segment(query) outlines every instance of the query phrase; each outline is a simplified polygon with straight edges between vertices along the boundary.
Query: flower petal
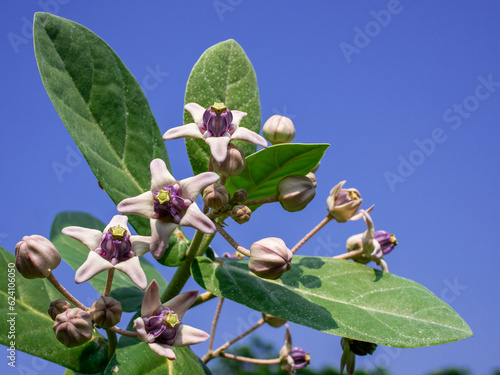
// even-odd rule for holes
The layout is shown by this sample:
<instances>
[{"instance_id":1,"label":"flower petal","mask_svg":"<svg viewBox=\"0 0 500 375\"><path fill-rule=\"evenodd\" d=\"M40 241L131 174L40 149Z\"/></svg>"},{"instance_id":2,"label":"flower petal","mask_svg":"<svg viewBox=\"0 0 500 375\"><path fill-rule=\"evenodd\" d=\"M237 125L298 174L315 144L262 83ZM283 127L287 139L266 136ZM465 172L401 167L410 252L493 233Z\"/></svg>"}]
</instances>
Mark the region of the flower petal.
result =
<instances>
[{"instance_id":1,"label":"flower petal","mask_svg":"<svg viewBox=\"0 0 500 375\"><path fill-rule=\"evenodd\" d=\"M176 356L170 345L165 344L153 343L148 343L149 347L158 355L166 357L171 360L175 360Z\"/></svg>"},{"instance_id":2,"label":"flower petal","mask_svg":"<svg viewBox=\"0 0 500 375\"><path fill-rule=\"evenodd\" d=\"M242 127L238 127L235 131L230 137L234 140L239 140L248 142L264 147L262 148L267 148L268 146L267 142L263 137L256 133L246 128Z\"/></svg>"},{"instance_id":3,"label":"flower petal","mask_svg":"<svg viewBox=\"0 0 500 375\"><path fill-rule=\"evenodd\" d=\"M203 136L199 129L198 125L194 123L190 123L188 124L172 128L163 134L163 140L170 140L177 139L185 137L192 138L203 138Z\"/></svg>"},{"instance_id":4,"label":"flower petal","mask_svg":"<svg viewBox=\"0 0 500 375\"><path fill-rule=\"evenodd\" d=\"M147 253L150 249L150 245L151 237L147 236L143 236L135 235L134 236L130 236L130 240L132 245L132 249L137 256L141 256Z\"/></svg>"},{"instance_id":5,"label":"flower petal","mask_svg":"<svg viewBox=\"0 0 500 375\"><path fill-rule=\"evenodd\" d=\"M197 344L207 340L210 336L209 334L203 331L193 327L187 325L181 324L178 331L173 343L172 346L184 346Z\"/></svg>"},{"instance_id":6,"label":"flower petal","mask_svg":"<svg viewBox=\"0 0 500 375\"><path fill-rule=\"evenodd\" d=\"M165 250L168 246L168 242L170 237L174 231L177 226L175 223L170 223L164 222L160 220L154 219L150 220L151 231L152 235L151 236L150 251L155 259L159 259L164 255Z\"/></svg>"},{"instance_id":7,"label":"flower petal","mask_svg":"<svg viewBox=\"0 0 500 375\"><path fill-rule=\"evenodd\" d=\"M109 223L105 228L102 234L106 234L111 227L119 226L123 228L126 228L129 233L130 233L128 227L128 217L123 215L115 215Z\"/></svg>"},{"instance_id":8,"label":"flower petal","mask_svg":"<svg viewBox=\"0 0 500 375\"><path fill-rule=\"evenodd\" d=\"M179 320L181 320L184 314L191 305L193 304L197 297L199 291L190 291L184 292L178 295L166 302L161 305L168 308L174 311L178 316Z\"/></svg>"},{"instance_id":9,"label":"flower petal","mask_svg":"<svg viewBox=\"0 0 500 375\"><path fill-rule=\"evenodd\" d=\"M216 228L212 220L202 213L196 203L192 203L186 211L179 224L182 226L189 226L199 230L207 234L213 234L216 232Z\"/></svg>"},{"instance_id":10,"label":"flower petal","mask_svg":"<svg viewBox=\"0 0 500 375\"><path fill-rule=\"evenodd\" d=\"M151 192L166 186L173 185L176 181L175 179L168 170L165 163L162 159L157 158L151 161L150 165L151 177Z\"/></svg>"},{"instance_id":11,"label":"flower petal","mask_svg":"<svg viewBox=\"0 0 500 375\"><path fill-rule=\"evenodd\" d=\"M143 269L140 264L139 256L134 256L130 258L115 265L114 268L119 270L127 275L141 290L145 290L147 286L147 279Z\"/></svg>"},{"instance_id":12,"label":"flower petal","mask_svg":"<svg viewBox=\"0 0 500 375\"><path fill-rule=\"evenodd\" d=\"M135 197L128 198L123 200L118 204L117 209L119 213L130 215L128 214L133 214L141 216L147 218L151 218L154 212L153 195L152 191L148 191Z\"/></svg>"},{"instance_id":13,"label":"flower petal","mask_svg":"<svg viewBox=\"0 0 500 375\"><path fill-rule=\"evenodd\" d=\"M86 228L77 226L70 226L62 229L62 233L80 242L86 246L89 250L93 250L97 249L100 245L102 238L103 234L100 230Z\"/></svg>"},{"instance_id":14,"label":"flower petal","mask_svg":"<svg viewBox=\"0 0 500 375\"><path fill-rule=\"evenodd\" d=\"M193 118L194 122L198 124L198 123L203 122L203 115L206 109L200 105L196 103L187 103L184 107L191 115Z\"/></svg>"},{"instance_id":15,"label":"flower petal","mask_svg":"<svg viewBox=\"0 0 500 375\"><path fill-rule=\"evenodd\" d=\"M179 184L181 188L183 198L187 198L194 202L203 189L209 185L216 182L219 178L218 174L211 172L204 172L195 176L179 181Z\"/></svg>"},{"instance_id":16,"label":"flower petal","mask_svg":"<svg viewBox=\"0 0 500 375\"><path fill-rule=\"evenodd\" d=\"M147 336L148 338L147 332L145 328L145 324L143 319L141 318L143 317L140 317L134 320L134 322L133 327L137 333L140 340L147 343Z\"/></svg>"},{"instance_id":17,"label":"flower petal","mask_svg":"<svg viewBox=\"0 0 500 375\"><path fill-rule=\"evenodd\" d=\"M149 317L153 315L161 304L160 301L159 290L159 286L156 280L152 280L145 292L142 303L141 312L141 317Z\"/></svg>"},{"instance_id":18,"label":"flower petal","mask_svg":"<svg viewBox=\"0 0 500 375\"><path fill-rule=\"evenodd\" d=\"M247 116L247 113L245 112L240 111L236 110L231 110L231 113L233 117L232 124L238 126L243 118Z\"/></svg>"},{"instance_id":19,"label":"flower petal","mask_svg":"<svg viewBox=\"0 0 500 375\"><path fill-rule=\"evenodd\" d=\"M75 274L75 283L79 284L87 281L99 273L110 269L114 267L110 262L103 258L95 252L91 251L88 256L87 260L78 269Z\"/></svg>"},{"instance_id":20,"label":"flower petal","mask_svg":"<svg viewBox=\"0 0 500 375\"><path fill-rule=\"evenodd\" d=\"M355 221L363 217L363 214L360 212L358 213L353 216L352 216L350 220ZM367 213L369 213L373 210L374 206L374 203L371 207L364 211Z\"/></svg>"},{"instance_id":21,"label":"flower petal","mask_svg":"<svg viewBox=\"0 0 500 375\"><path fill-rule=\"evenodd\" d=\"M205 142L209 145L211 152L212 157L219 163L222 163L226 159L227 153L227 147L230 142L231 138L228 136L222 136L220 137L211 137L205 138Z\"/></svg>"}]
</instances>

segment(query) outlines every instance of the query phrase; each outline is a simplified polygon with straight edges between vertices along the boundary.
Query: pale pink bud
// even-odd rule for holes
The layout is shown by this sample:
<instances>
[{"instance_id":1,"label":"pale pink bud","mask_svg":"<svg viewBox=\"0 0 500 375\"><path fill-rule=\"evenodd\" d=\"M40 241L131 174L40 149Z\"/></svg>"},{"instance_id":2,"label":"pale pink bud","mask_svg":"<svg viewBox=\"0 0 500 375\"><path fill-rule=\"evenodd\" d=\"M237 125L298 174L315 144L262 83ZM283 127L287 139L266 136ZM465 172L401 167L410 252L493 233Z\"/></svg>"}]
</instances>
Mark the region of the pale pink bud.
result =
<instances>
[{"instance_id":1,"label":"pale pink bud","mask_svg":"<svg viewBox=\"0 0 500 375\"><path fill-rule=\"evenodd\" d=\"M15 246L16 262L16 266L19 271L24 277L29 279L40 278L47 278L51 273L59 264L61 260L60 254L52 243L47 239L38 235L33 235L31 236L26 236Z\"/></svg>"},{"instance_id":2,"label":"pale pink bud","mask_svg":"<svg viewBox=\"0 0 500 375\"><path fill-rule=\"evenodd\" d=\"M227 155L223 162L220 163L213 159L212 164L215 171L224 176L227 177L238 175L242 172L246 165L245 156L243 149L232 144L228 144Z\"/></svg>"},{"instance_id":3,"label":"pale pink bud","mask_svg":"<svg viewBox=\"0 0 500 375\"><path fill-rule=\"evenodd\" d=\"M313 182L307 176L290 176L283 179L278 183L277 188L278 198L281 205L286 211L293 212L299 211L306 207L309 202L315 197L315 190Z\"/></svg>"},{"instance_id":4,"label":"pale pink bud","mask_svg":"<svg viewBox=\"0 0 500 375\"><path fill-rule=\"evenodd\" d=\"M276 115L272 115L266 122L263 127L263 134L267 141L273 144L290 143L294 139L295 135L295 130L292 120L284 116Z\"/></svg>"},{"instance_id":5,"label":"pale pink bud","mask_svg":"<svg viewBox=\"0 0 500 375\"><path fill-rule=\"evenodd\" d=\"M107 297L101 296L93 303L89 311L91 319L101 328L109 328L115 326L121 319L122 311L122 307L120 302L115 299L111 297Z\"/></svg>"},{"instance_id":6,"label":"pale pink bud","mask_svg":"<svg viewBox=\"0 0 500 375\"><path fill-rule=\"evenodd\" d=\"M71 308L73 309L68 309L64 312L56 316L55 322L53 328L57 339L64 345L70 348L84 344L92 338L92 328L93 330L91 319L89 313L79 308Z\"/></svg>"},{"instance_id":7,"label":"pale pink bud","mask_svg":"<svg viewBox=\"0 0 500 375\"><path fill-rule=\"evenodd\" d=\"M249 221L251 216L251 212L252 212L250 208L244 205L237 205L235 206L234 206L231 212L231 218L237 222L239 224L243 224Z\"/></svg>"},{"instance_id":8,"label":"pale pink bud","mask_svg":"<svg viewBox=\"0 0 500 375\"><path fill-rule=\"evenodd\" d=\"M268 279L278 279L285 272L291 268L291 260L293 256L292 252L286 247L286 245L282 239L274 237L270 237L258 241L252 244L250 251L249 269L255 274L260 277Z\"/></svg>"}]
</instances>

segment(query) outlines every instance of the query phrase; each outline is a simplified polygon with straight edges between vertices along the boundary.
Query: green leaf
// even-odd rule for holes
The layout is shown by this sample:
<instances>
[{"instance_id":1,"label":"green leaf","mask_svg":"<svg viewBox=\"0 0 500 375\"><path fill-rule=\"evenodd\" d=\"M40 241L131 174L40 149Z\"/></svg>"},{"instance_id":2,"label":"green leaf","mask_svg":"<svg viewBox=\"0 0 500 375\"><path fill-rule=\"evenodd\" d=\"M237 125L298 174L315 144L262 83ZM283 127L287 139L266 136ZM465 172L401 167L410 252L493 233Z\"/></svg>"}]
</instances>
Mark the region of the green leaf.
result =
<instances>
[{"instance_id":1,"label":"green leaf","mask_svg":"<svg viewBox=\"0 0 500 375\"><path fill-rule=\"evenodd\" d=\"M293 267L278 280L268 280L259 278L248 270L248 261L241 261L226 259L213 262L207 258L198 257L192 265L192 274L198 284L215 295L224 297L249 307L317 330L336 335L395 347L410 348L442 344L469 337L473 334L468 326L454 310L421 285L409 280L350 261L327 258L296 256L292 260Z\"/></svg>"},{"instance_id":2,"label":"green leaf","mask_svg":"<svg viewBox=\"0 0 500 375\"><path fill-rule=\"evenodd\" d=\"M193 102L207 108L216 102L223 102L231 110L238 110L248 113L240 125L253 131L259 133L261 125L261 115L259 95L256 77L252 64L239 44L231 39L215 45L206 50L194 66L187 83L185 98L185 104ZM203 140L185 138L187 150L194 174L207 171L210 154L210 150ZM256 146L248 142L234 141L235 145L242 147L247 156L256 151ZM184 111L184 124L192 123L194 121L188 111Z\"/></svg>"},{"instance_id":3,"label":"green leaf","mask_svg":"<svg viewBox=\"0 0 500 375\"><path fill-rule=\"evenodd\" d=\"M0 312L3 317L0 322L0 329L3 333L0 337L0 343L9 347L13 345L16 349L47 360L82 373L91 374L102 372L107 365L107 344L101 335L97 334L86 344L71 349L66 347L57 340L52 328L54 323L47 312L51 302L63 296L45 279L36 279L30 280L26 279L14 268L15 256L4 249L0 247L0 277L6 284L0 291L2 302L0 306ZM11 277L12 269L15 273L15 294L8 288L7 281ZM14 319L11 323L8 319Z\"/></svg>"},{"instance_id":4,"label":"green leaf","mask_svg":"<svg viewBox=\"0 0 500 375\"><path fill-rule=\"evenodd\" d=\"M119 301L120 301L123 312L135 312L140 310L141 308L144 295L144 292L134 285L133 287L121 287L113 289L109 296Z\"/></svg>"},{"instance_id":5,"label":"green leaf","mask_svg":"<svg viewBox=\"0 0 500 375\"><path fill-rule=\"evenodd\" d=\"M88 29L74 22L46 13L36 13L33 30L34 36L35 54L43 83L56 110L83 154L102 187L116 204L126 198L138 195L150 189L151 178L149 166L152 159L160 158L168 162L167 152L159 129L141 87L116 54L105 42ZM140 235L150 235L150 226L146 219L134 216L131 220L131 224Z\"/></svg>"},{"instance_id":6,"label":"green leaf","mask_svg":"<svg viewBox=\"0 0 500 375\"><path fill-rule=\"evenodd\" d=\"M191 240L185 236L184 232L178 226L169 240L168 246L164 254L161 258L157 260L160 264L171 267L177 267L182 263L185 258L186 253L187 249L191 242Z\"/></svg>"},{"instance_id":7,"label":"green leaf","mask_svg":"<svg viewBox=\"0 0 500 375\"><path fill-rule=\"evenodd\" d=\"M285 177L295 175L306 175L319 163L329 145L327 144L296 144L292 143L275 145L251 155L246 158L246 167L239 175L231 177L227 180L226 185L227 190L232 194L238 189L245 189L248 194L248 200L260 199L275 196L277 193L276 188L278 183ZM256 207L251 207L252 211Z\"/></svg>"},{"instance_id":8,"label":"green leaf","mask_svg":"<svg viewBox=\"0 0 500 375\"><path fill-rule=\"evenodd\" d=\"M58 214L54 220L52 226L50 239L59 251L62 257L75 271L84 263L88 256L89 250L85 245L61 233L62 228L69 226L77 226L100 230L104 230L106 224L102 223L99 219L89 214L80 212L66 211ZM143 257L140 257L140 262L149 282L154 279L159 283L160 289L164 289L168 285L166 281L156 268ZM140 290L130 279L125 273L116 271L114 274L112 290L130 287ZM102 272L89 280L96 290L103 294L106 283L107 272Z\"/></svg>"}]
</instances>

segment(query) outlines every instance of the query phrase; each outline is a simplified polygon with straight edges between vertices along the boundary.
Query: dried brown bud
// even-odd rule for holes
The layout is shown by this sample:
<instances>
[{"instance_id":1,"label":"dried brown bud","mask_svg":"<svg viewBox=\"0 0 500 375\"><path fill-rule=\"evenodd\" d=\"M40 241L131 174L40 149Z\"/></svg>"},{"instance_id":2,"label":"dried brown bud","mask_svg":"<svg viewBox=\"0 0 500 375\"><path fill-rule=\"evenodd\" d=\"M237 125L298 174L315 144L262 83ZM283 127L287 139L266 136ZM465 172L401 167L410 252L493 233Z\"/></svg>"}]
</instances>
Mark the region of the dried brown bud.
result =
<instances>
[{"instance_id":1,"label":"dried brown bud","mask_svg":"<svg viewBox=\"0 0 500 375\"><path fill-rule=\"evenodd\" d=\"M64 312L56 316L55 322L53 327L56 337L62 344L70 348L84 344L92 338L92 322L89 313L79 308L71 308L73 309L68 309Z\"/></svg>"},{"instance_id":2,"label":"dried brown bud","mask_svg":"<svg viewBox=\"0 0 500 375\"><path fill-rule=\"evenodd\" d=\"M275 328L278 328L286 324L287 320L280 318L274 316L269 314L263 313L262 314L263 318L266 323Z\"/></svg>"},{"instance_id":3,"label":"dried brown bud","mask_svg":"<svg viewBox=\"0 0 500 375\"><path fill-rule=\"evenodd\" d=\"M238 224L242 224L247 222L249 221L251 216L251 212L252 212L250 208L244 205L238 205L234 206L231 212L231 218L237 222Z\"/></svg>"},{"instance_id":4,"label":"dried brown bud","mask_svg":"<svg viewBox=\"0 0 500 375\"><path fill-rule=\"evenodd\" d=\"M47 278L51 273L59 264L61 260L60 254L52 243L47 239L38 235L33 235L31 236L26 236L15 246L16 262L16 266L18 270L24 277L29 279L40 278Z\"/></svg>"},{"instance_id":5,"label":"dried brown bud","mask_svg":"<svg viewBox=\"0 0 500 375\"><path fill-rule=\"evenodd\" d=\"M56 300L51 302L48 312L49 316L54 320L56 319L56 316L64 312L69 308L71 308L71 304L67 301L63 299L58 299Z\"/></svg>"},{"instance_id":6,"label":"dried brown bud","mask_svg":"<svg viewBox=\"0 0 500 375\"><path fill-rule=\"evenodd\" d=\"M215 183L206 187L203 193L203 200L208 207L215 209L219 209L225 206L229 200L230 196L226 189L222 184Z\"/></svg>"},{"instance_id":7,"label":"dried brown bud","mask_svg":"<svg viewBox=\"0 0 500 375\"><path fill-rule=\"evenodd\" d=\"M252 244L250 250L250 258L248 266L253 273L262 278L271 279L278 279L285 272L291 268L291 260L293 256L292 252L286 247L286 245L282 239L274 237L265 238Z\"/></svg>"},{"instance_id":8,"label":"dried brown bud","mask_svg":"<svg viewBox=\"0 0 500 375\"><path fill-rule=\"evenodd\" d=\"M115 326L121 319L122 311L122 307L120 302L111 297L107 297L101 296L93 303L89 311L91 319L101 328L109 328Z\"/></svg>"},{"instance_id":9,"label":"dried brown bud","mask_svg":"<svg viewBox=\"0 0 500 375\"><path fill-rule=\"evenodd\" d=\"M289 176L280 181L277 186L278 200L282 206L286 211L293 212L299 211L306 207L309 202L315 197L315 190L314 185L311 179L305 176Z\"/></svg>"},{"instance_id":10,"label":"dried brown bud","mask_svg":"<svg viewBox=\"0 0 500 375\"><path fill-rule=\"evenodd\" d=\"M284 116L276 115L272 115L266 122L263 127L263 134L267 141L273 144L290 143L294 139L295 135L295 130L292 120Z\"/></svg>"},{"instance_id":11,"label":"dried brown bud","mask_svg":"<svg viewBox=\"0 0 500 375\"><path fill-rule=\"evenodd\" d=\"M248 196L248 194L245 189L237 189L233 194L231 201L237 203L241 203L247 200Z\"/></svg>"},{"instance_id":12,"label":"dried brown bud","mask_svg":"<svg viewBox=\"0 0 500 375\"><path fill-rule=\"evenodd\" d=\"M226 177L234 176L240 174L246 166L245 155L243 149L232 144L229 144L228 146L226 159L222 163L218 163L214 158L212 164L215 171L222 175Z\"/></svg>"}]
</instances>

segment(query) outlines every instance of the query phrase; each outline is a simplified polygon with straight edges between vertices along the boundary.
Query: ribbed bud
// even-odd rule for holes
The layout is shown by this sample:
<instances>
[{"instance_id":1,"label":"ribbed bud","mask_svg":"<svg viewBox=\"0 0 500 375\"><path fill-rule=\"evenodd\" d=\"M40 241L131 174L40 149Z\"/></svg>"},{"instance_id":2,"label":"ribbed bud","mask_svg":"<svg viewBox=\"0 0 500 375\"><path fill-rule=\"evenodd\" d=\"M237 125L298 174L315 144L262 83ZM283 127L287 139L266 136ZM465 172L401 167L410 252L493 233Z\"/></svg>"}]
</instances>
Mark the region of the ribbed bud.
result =
<instances>
[{"instance_id":1,"label":"ribbed bud","mask_svg":"<svg viewBox=\"0 0 500 375\"><path fill-rule=\"evenodd\" d=\"M251 212L252 212L250 208L244 205L238 205L234 206L230 214L232 219L238 223L238 224L242 224L245 223L249 221L251 216Z\"/></svg>"},{"instance_id":2,"label":"ribbed bud","mask_svg":"<svg viewBox=\"0 0 500 375\"><path fill-rule=\"evenodd\" d=\"M310 355L303 349L298 347L294 347L290 352L290 356L293 358L294 364L294 369L297 370L301 369L307 366L310 362Z\"/></svg>"},{"instance_id":3,"label":"ribbed bud","mask_svg":"<svg viewBox=\"0 0 500 375\"><path fill-rule=\"evenodd\" d=\"M263 313L262 312L262 316L265 322L271 326L275 328L278 328L286 324L287 320L280 318L274 316L269 314Z\"/></svg>"},{"instance_id":4,"label":"ribbed bud","mask_svg":"<svg viewBox=\"0 0 500 375\"><path fill-rule=\"evenodd\" d=\"M56 337L62 344L70 348L84 344L92 338L92 322L89 313L79 308L71 308L73 309L68 309L64 312L56 316L55 322L53 327Z\"/></svg>"},{"instance_id":5,"label":"ribbed bud","mask_svg":"<svg viewBox=\"0 0 500 375\"><path fill-rule=\"evenodd\" d=\"M394 234L390 234L390 233L386 231L380 230L381 231L376 231L374 234L374 239L378 241L381 247L382 253L385 255L389 254L394 248L394 247L398 245L398 243Z\"/></svg>"},{"instance_id":6,"label":"ribbed bud","mask_svg":"<svg viewBox=\"0 0 500 375\"><path fill-rule=\"evenodd\" d=\"M276 115L272 115L266 122L263 127L263 134L267 141L273 144L291 143L295 136L295 130L292 120L284 116Z\"/></svg>"},{"instance_id":7,"label":"ribbed bud","mask_svg":"<svg viewBox=\"0 0 500 375\"><path fill-rule=\"evenodd\" d=\"M315 190L313 182L307 176L290 176L283 179L278 183L277 187L278 199L281 205L286 211L293 212L299 211L306 207L309 202L315 197Z\"/></svg>"},{"instance_id":8,"label":"ribbed bud","mask_svg":"<svg viewBox=\"0 0 500 375\"><path fill-rule=\"evenodd\" d=\"M238 175L242 172L246 165L245 159L245 155L243 149L232 144L229 144L228 146L226 159L222 163L218 163L214 158L212 162L213 169L220 174L227 177Z\"/></svg>"},{"instance_id":9,"label":"ribbed bud","mask_svg":"<svg viewBox=\"0 0 500 375\"><path fill-rule=\"evenodd\" d=\"M67 301L63 299L58 299L56 300L51 302L50 306L48 310L48 313L52 320L55 320L57 316L58 315L64 312L69 308L71 307L71 304Z\"/></svg>"},{"instance_id":10,"label":"ribbed bud","mask_svg":"<svg viewBox=\"0 0 500 375\"><path fill-rule=\"evenodd\" d=\"M31 236L26 236L15 246L16 262L16 266L18 270L24 277L29 279L40 278L45 278L49 276L53 269L55 269L59 264L61 260L60 254L52 243L47 239L38 235L33 235Z\"/></svg>"},{"instance_id":11,"label":"ribbed bud","mask_svg":"<svg viewBox=\"0 0 500 375\"><path fill-rule=\"evenodd\" d=\"M248 266L253 273L262 278L271 279L278 279L285 272L291 268L291 262L293 255L282 239L274 237L266 238L253 243L250 249L250 258Z\"/></svg>"},{"instance_id":12,"label":"ribbed bud","mask_svg":"<svg viewBox=\"0 0 500 375\"><path fill-rule=\"evenodd\" d=\"M226 189L222 184L215 183L206 187L203 193L203 200L208 207L215 209L219 209L223 207L228 203L230 196Z\"/></svg>"},{"instance_id":13,"label":"ribbed bud","mask_svg":"<svg viewBox=\"0 0 500 375\"><path fill-rule=\"evenodd\" d=\"M317 186L317 181L314 173L312 172L311 172L306 175L306 177L308 177L312 182L315 189Z\"/></svg>"},{"instance_id":14,"label":"ribbed bud","mask_svg":"<svg viewBox=\"0 0 500 375\"><path fill-rule=\"evenodd\" d=\"M89 311L91 319L95 322L95 324L102 328L109 328L115 326L121 319L122 311L122 307L120 302L111 297L107 297L101 296L93 303Z\"/></svg>"},{"instance_id":15,"label":"ribbed bud","mask_svg":"<svg viewBox=\"0 0 500 375\"><path fill-rule=\"evenodd\" d=\"M237 203L241 203L246 201L248 197L248 194L245 189L237 189L233 194L231 201Z\"/></svg>"}]
</instances>

